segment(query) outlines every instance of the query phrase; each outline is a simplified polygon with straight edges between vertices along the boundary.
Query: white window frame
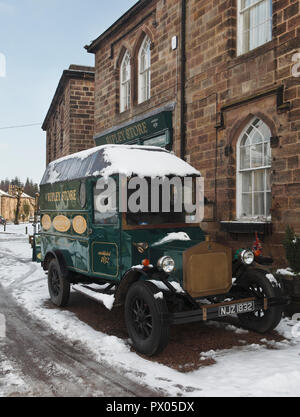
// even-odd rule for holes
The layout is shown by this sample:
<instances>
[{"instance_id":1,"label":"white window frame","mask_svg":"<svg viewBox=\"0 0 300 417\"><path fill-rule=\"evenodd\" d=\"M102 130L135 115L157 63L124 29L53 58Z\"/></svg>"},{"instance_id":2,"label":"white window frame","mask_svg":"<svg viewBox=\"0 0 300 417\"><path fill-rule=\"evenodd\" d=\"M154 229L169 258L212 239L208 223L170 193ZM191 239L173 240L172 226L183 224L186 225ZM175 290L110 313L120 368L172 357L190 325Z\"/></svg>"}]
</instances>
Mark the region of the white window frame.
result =
<instances>
[{"instance_id":1,"label":"white window frame","mask_svg":"<svg viewBox=\"0 0 300 417\"><path fill-rule=\"evenodd\" d=\"M242 201L243 195L243 186L242 182L243 176L242 174L246 172L252 172L252 187L254 183L254 173L258 171L265 171L264 180L264 202L265 210L267 209L267 194L273 191L271 190L267 190L266 175L267 170L269 170L271 174L272 165L268 165L257 167L253 167L241 169L241 143L245 134L249 128L257 119L262 120L255 116L247 125L240 135L237 143L236 152L237 156L236 185L236 214L237 220L244 221L248 221L259 220L267 222L271 221L271 213L264 213L264 215L254 215L254 198L255 192L252 188L251 192L248 193L252 195L252 216L243 216L242 209L243 205ZM269 130L270 140L272 135L269 126L264 123ZM262 146L263 150L263 160L265 160L264 156L265 156L264 146ZM270 141L266 140L262 144L268 143ZM250 162L251 160L251 149L250 151Z\"/></svg>"},{"instance_id":2,"label":"white window frame","mask_svg":"<svg viewBox=\"0 0 300 417\"><path fill-rule=\"evenodd\" d=\"M138 56L138 103L140 104L150 99L151 97L151 41L149 37L145 36L140 48ZM146 68L142 68L142 62L141 58L144 51L149 54L148 66Z\"/></svg>"},{"instance_id":3,"label":"white window frame","mask_svg":"<svg viewBox=\"0 0 300 417\"><path fill-rule=\"evenodd\" d=\"M121 63L120 70L120 113L122 113L130 109L131 101L131 57L129 52L128 49L125 53ZM129 70L127 70L128 78L124 79L123 75L124 71L123 70L125 65L129 67Z\"/></svg>"},{"instance_id":4,"label":"white window frame","mask_svg":"<svg viewBox=\"0 0 300 417\"><path fill-rule=\"evenodd\" d=\"M237 21L237 55L241 55L250 51L272 40L272 0L257 0L252 4L242 10L242 0L238 0ZM250 44L245 47L244 42L244 13L249 10L264 2L266 2L267 12L268 16L271 16L265 22L265 24L270 24L269 31L269 38L265 42L254 47L250 49Z\"/></svg>"}]
</instances>

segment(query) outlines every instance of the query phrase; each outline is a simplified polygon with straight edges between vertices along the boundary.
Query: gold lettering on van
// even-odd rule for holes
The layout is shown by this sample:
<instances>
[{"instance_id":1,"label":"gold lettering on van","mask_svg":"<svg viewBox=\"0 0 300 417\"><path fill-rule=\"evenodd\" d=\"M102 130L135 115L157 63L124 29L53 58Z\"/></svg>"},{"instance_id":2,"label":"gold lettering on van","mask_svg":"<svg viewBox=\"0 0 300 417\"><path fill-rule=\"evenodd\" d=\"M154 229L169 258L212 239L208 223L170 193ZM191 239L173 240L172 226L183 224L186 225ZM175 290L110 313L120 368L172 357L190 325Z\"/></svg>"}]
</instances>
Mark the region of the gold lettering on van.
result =
<instances>
[{"instance_id":1,"label":"gold lettering on van","mask_svg":"<svg viewBox=\"0 0 300 417\"><path fill-rule=\"evenodd\" d=\"M102 263L106 265L109 264L111 255L111 252L104 251L102 252L98 252L98 254L100 257L101 264Z\"/></svg>"},{"instance_id":2,"label":"gold lettering on van","mask_svg":"<svg viewBox=\"0 0 300 417\"><path fill-rule=\"evenodd\" d=\"M51 202L70 201L76 201L77 197L77 190L75 189L71 190L70 190L59 192L53 192L46 194L46 201Z\"/></svg>"}]
</instances>

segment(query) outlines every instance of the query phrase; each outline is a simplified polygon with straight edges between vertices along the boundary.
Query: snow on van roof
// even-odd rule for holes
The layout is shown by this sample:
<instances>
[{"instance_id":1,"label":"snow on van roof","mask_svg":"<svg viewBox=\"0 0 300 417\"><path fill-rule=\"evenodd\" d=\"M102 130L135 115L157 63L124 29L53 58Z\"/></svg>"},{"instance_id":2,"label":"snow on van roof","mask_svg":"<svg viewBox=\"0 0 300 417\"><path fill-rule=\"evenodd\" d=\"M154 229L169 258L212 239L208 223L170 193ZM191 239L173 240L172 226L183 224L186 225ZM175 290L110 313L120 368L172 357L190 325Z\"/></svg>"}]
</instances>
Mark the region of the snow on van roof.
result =
<instances>
[{"instance_id":1,"label":"snow on van roof","mask_svg":"<svg viewBox=\"0 0 300 417\"><path fill-rule=\"evenodd\" d=\"M121 174L128 177L135 175L142 177L161 177L173 175L182 177L189 176L200 176L200 172L193 168L193 167L170 152L158 147L151 147L132 145L103 145L58 159L49 164L42 180L41 185L54 183L87 177L98 176L108 177L115 174Z\"/></svg>"}]
</instances>

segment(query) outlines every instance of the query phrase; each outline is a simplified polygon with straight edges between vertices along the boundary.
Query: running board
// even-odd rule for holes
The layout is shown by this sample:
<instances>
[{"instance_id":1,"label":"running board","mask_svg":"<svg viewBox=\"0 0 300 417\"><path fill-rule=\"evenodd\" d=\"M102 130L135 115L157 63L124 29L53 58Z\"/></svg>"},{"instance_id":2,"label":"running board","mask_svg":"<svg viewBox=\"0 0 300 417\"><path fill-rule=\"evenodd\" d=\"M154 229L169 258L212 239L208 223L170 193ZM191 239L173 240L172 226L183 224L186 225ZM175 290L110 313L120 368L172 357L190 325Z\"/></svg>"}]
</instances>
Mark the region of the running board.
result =
<instances>
[{"instance_id":1,"label":"running board","mask_svg":"<svg viewBox=\"0 0 300 417\"><path fill-rule=\"evenodd\" d=\"M114 295L106 293L108 287L104 288L101 288L97 289L95 285L95 287L91 287L88 285L81 284L77 284L72 286L72 289L76 292L81 294L99 303L104 305L107 309L111 310L113 308L115 299Z\"/></svg>"}]
</instances>

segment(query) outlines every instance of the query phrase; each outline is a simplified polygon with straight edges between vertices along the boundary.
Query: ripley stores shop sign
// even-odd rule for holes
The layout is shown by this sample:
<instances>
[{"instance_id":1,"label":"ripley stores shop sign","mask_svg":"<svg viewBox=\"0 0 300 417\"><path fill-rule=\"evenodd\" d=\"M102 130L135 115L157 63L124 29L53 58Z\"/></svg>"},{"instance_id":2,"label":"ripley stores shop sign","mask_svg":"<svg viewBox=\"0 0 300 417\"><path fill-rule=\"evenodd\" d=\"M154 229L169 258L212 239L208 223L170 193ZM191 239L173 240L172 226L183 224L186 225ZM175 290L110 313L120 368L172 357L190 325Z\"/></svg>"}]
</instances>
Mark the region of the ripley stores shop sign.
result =
<instances>
[{"instance_id":1,"label":"ripley stores shop sign","mask_svg":"<svg viewBox=\"0 0 300 417\"><path fill-rule=\"evenodd\" d=\"M133 142L139 143L141 144L148 139L161 135L166 134L166 141L165 145L169 144L170 133L172 126L172 112L166 111L149 118L145 119L104 135L95 137L95 141L97 146L108 144L123 144Z\"/></svg>"}]
</instances>

